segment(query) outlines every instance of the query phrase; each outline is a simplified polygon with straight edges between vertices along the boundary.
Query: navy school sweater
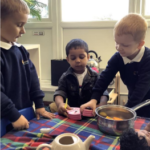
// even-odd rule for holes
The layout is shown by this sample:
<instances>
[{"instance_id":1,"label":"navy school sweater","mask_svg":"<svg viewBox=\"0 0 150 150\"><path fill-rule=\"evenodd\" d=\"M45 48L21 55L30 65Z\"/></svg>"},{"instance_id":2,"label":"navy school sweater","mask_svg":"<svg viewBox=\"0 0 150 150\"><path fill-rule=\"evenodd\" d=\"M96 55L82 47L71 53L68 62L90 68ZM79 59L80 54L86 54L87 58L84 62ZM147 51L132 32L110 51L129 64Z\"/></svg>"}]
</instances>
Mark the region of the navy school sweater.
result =
<instances>
[{"instance_id":1,"label":"navy school sweater","mask_svg":"<svg viewBox=\"0 0 150 150\"><path fill-rule=\"evenodd\" d=\"M150 49L146 47L145 46L145 51L143 56L140 62L137 62L129 63L125 65L122 58L118 52L115 53L108 62L108 64L106 68L100 75L100 77L97 82L94 88L93 89L92 99L94 99L98 100L114 77L119 70L120 74L120 75L123 82L127 87L129 92L128 93L128 101L126 105L128 107L132 107L140 103L145 100L150 99ZM150 117L150 105L142 108L137 111L137 115L145 117Z\"/></svg>"},{"instance_id":2,"label":"navy school sweater","mask_svg":"<svg viewBox=\"0 0 150 150\"><path fill-rule=\"evenodd\" d=\"M12 122L16 121L20 116L20 113L17 111L24 108L31 107L34 101L36 109L37 108L41 108L45 105L43 105L43 100L44 94L40 89L38 77L35 68L33 64L29 58L29 54L23 46L19 47L18 47L14 45L8 50L3 49L5 48L1 48L1 57L0 55L1 71L1 117L7 118L8 119Z\"/></svg>"}]
</instances>

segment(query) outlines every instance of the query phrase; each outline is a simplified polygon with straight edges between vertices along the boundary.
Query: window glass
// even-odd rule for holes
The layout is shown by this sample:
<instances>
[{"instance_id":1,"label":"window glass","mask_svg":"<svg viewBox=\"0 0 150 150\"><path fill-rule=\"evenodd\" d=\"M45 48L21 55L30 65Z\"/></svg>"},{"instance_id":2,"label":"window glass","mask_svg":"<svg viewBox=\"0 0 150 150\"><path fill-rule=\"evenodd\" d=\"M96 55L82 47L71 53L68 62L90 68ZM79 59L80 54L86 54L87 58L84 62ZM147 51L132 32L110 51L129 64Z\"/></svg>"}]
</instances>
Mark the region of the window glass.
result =
<instances>
[{"instance_id":1,"label":"window glass","mask_svg":"<svg viewBox=\"0 0 150 150\"><path fill-rule=\"evenodd\" d=\"M41 18L49 18L49 13L48 0L38 0L38 2L40 2L47 5L45 6L47 7L40 8L41 12ZM31 15L29 15L29 18L36 18Z\"/></svg>"},{"instance_id":2,"label":"window glass","mask_svg":"<svg viewBox=\"0 0 150 150\"><path fill-rule=\"evenodd\" d=\"M146 16L150 16L150 0L145 0L145 14Z\"/></svg>"},{"instance_id":3,"label":"window glass","mask_svg":"<svg viewBox=\"0 0 150 150\"><path fill-rule=\"evenodd\" d=\"M62 4L62 21L66 22L85 21L104 21L117 20L121 18L125 15L128 14L129 8L129 0L61 0Z\"/></svg>"}]
</instances>

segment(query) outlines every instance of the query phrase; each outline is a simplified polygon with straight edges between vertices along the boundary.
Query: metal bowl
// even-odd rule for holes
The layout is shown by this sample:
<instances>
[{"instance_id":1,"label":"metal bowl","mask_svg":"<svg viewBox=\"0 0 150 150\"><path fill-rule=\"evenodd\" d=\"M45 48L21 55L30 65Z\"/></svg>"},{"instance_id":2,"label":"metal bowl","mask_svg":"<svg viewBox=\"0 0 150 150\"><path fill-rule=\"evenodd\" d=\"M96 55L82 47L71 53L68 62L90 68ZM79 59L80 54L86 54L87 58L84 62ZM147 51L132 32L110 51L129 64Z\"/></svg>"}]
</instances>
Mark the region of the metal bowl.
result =
<instances>
[{"instance_id":1,"label":"metal bowl","mask_svg":"<svg viewBox=\"0 0 150 150\"><path fill-rule=\"evenodd\" d=\"M119 105L104 105L97 108L96 109L95 111L97 115L97 123L99 127L100 131L101 131L107 134L114 135L121 135L122 133L130 128L133 128L136 117L137 116L135 110L136 110L142 107L150 104L150 100L147 100L139 104L133 108L130 108ZM115 120L107 119L99 114L100 112L104 112L110 117L118 117L124 119L122 120Z\"/></svg>"}]
</instances>

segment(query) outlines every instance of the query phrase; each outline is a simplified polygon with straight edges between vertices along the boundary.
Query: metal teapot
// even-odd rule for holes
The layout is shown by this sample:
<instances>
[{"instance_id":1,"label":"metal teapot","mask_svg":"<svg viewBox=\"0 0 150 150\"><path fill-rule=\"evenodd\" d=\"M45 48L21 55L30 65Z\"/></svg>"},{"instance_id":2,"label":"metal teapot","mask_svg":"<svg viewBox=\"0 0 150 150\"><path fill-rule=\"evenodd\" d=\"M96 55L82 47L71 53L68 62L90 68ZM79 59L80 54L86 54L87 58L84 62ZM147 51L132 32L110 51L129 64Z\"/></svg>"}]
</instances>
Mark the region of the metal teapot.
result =
<instances>
[{"instance_id":1,"label":"metal teapot","mask_svg":"<svg viewBox=\"0 0 150 150\"><path fill-rule=\"evenodd\" d=\"M101 56L98 57L97 53L93 50L91 50L87 53L94 53L96 58L94 59L92 55L90 55L90 58L87 64L88 66L92 68L95 67L99 70L100 67L99 64L102 60L101 61Z\"/></svg>"}]
</instances>

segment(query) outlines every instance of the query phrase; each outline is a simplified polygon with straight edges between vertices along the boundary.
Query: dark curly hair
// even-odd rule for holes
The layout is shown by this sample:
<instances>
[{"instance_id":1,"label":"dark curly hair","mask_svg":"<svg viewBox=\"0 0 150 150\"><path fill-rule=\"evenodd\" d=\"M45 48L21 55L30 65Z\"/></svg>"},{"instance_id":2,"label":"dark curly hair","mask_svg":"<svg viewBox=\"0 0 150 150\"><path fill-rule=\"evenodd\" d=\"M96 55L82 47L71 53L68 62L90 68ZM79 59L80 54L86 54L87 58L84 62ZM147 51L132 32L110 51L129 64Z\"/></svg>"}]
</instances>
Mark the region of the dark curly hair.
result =
<instances>
[{"instance_id":1,"label":"dark curly hair","mask_svg":"<svg viewBox=\"0 0 150 150\"><path fill-rule=\"evenodd\" d=\"M88 46L86 42L81 39L72 39L66 46L66 55L68 56L69 55L69 51L73 48L77 49L78 48L83 48L88 55Z\"/></svg>"},{"instance_id":2,"label":"dark curly hair","mask_svg":"<svg viewBox=\"0 0 150 150\"><path fill-rule=\"evenodd\" d=\"M131 128L132 129L130 129L122 134L120 138L120 150L150 150L150 147L149 147L147 142L145 138L146 137L141 137L143 138L139 139L137 131L136 133L135 130Z\"/></svg>"}]
</instances>

